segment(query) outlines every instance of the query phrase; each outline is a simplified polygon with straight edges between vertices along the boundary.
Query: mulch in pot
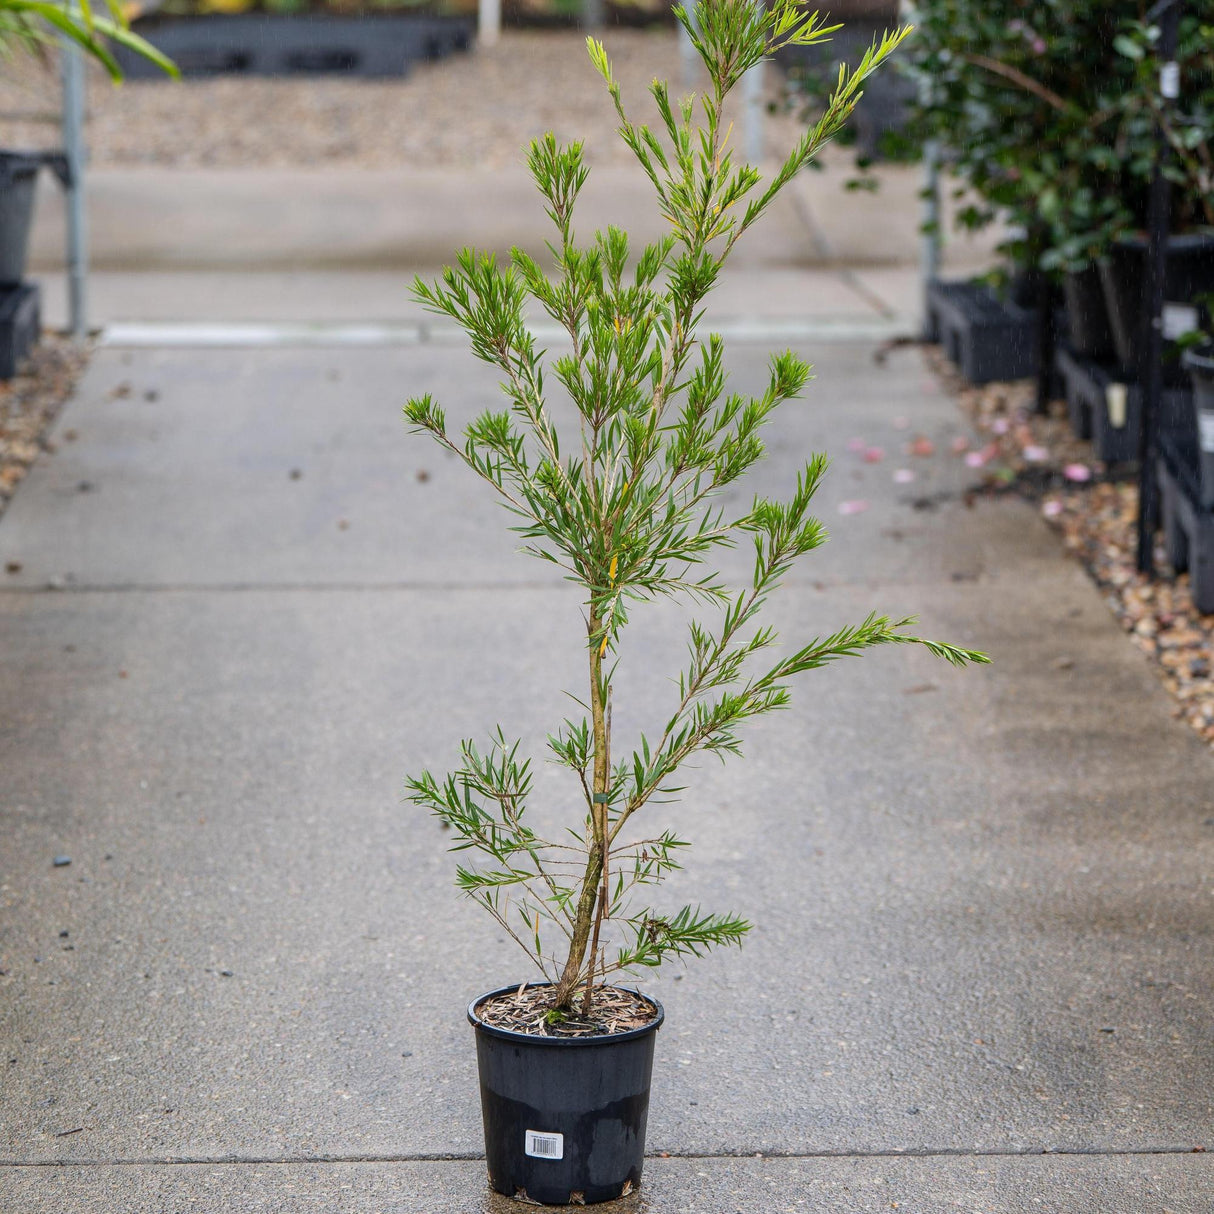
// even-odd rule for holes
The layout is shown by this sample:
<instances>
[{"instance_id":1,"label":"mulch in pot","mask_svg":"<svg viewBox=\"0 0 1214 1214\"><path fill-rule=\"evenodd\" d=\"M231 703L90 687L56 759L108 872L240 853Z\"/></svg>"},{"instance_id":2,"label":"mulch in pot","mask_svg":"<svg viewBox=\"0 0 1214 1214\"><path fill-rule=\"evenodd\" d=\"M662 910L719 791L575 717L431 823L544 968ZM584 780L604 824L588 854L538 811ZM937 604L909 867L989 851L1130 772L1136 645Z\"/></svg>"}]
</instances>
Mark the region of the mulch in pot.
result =
<instances>
[{"instance_id":1,"label":"mulch in pot","mask_svg":"<svg viewBox=\"0 0 1214 1214\"><path fill-rule=\"evenodd\" d=\"M553 1004L553 988L546 985L530 986L523 984L516 990L484 1000L474 1009L482 1022L491 1027L541 1037L581 1038L613 1035L644 1027L656 1020L657 1012L652 1003L636 992L616 987L595 987L590 1018L580 1016L582 992L578 992L574 1002L575 1014L550 1020Z\"/></svg>"}]
</instances>

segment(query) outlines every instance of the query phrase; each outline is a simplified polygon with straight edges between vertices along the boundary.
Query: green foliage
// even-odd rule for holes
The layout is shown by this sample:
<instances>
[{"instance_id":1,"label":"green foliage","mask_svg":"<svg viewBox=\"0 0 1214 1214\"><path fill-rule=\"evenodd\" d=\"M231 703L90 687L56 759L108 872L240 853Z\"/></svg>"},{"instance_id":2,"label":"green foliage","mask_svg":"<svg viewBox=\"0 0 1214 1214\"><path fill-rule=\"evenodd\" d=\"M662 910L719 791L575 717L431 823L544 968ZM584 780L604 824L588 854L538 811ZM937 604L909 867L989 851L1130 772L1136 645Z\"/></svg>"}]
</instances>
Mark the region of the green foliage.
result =
<instances>
[{"instance_id":1,"label":"green foliage","mask_svg":"<svg viewBox=\"0 0 1214 1214\"><path fill-rule=\"evenodd\" d=\"M1208 17L1188 16L1182 19L1178 57L1182 81L1182 98L1165 106L1159 104L1158 26L1147 24L1148 0L1113 5L1106 0L1057 0L1032 6L1018 0L916 0L916 33L908 44L909 69L920 79L922 100L912 133L917 142L937 141L963 184L958 196L970 191L970 201L958 214L962 227L981 227L999 215L1024 234L1006 248L1023 265L1041 260L1047 269L1081 268L1101 255L1119 234L1145 226L1147 190L1157 157L1156 121L1162 121L1175 155L1168 173L1176 183L1174 229L1214 221L1210 147L1214 129L1214 30Z\"/></svg>"},{"instance_id":2,"label":"green foliage","mask_svg":"<svg viewBox=\"0 0 1214 1214\"><path fill-rule=\"evenodd\" d=\"M559 843L539 838L526 823L532 769L499 728L486 754L465 741L461 766L441 780L426 772L407 781L408 796L452 829L455 850L476 853L476 865L458 867L457 885L487 910L557 985L555 1006L566 1011L583 985L588 1009L594 986L613 974L739 942L750 926L744 919L688 907L667 915L633 900L677 869L688 843L667 832L634 837L633 815L679 793L678 769L696 754L739 755L744 722L787 705L794 676L885 643L918 643L958 666L985 656L910 635L910 621L875 615L774 659L775 632L757 621L764 603L797 561L826 541L825 530L809 509L828 462L821 454L809 460L789 501L759 498L735 517L714 500L763 456L762 428L777 408L802 392L811 368L789 351L770 358L767 387L755 397L727 391L722 338L699 332L704 303L733 247L783 187L842 128L864 81L899 45L906 31L885 35L852 71L840 71L832 101L769 182L735 156L721 118L724 99L743 73L784 44L813 42L829 31L789 0L764 8L745 0L704 0L693 19L679 9L712 81L706 96L673 101L661 80L650 86L662 125L655 131L628 118L604 46L588 39L589 52L620 117L619 133L648 176L672 234L637 250L614 226L578 244L571 219L587 173L580 144L561 147L550 134L530 145L529 167L556 231L551 270L516 248L507 264L466 249L436 283L416 282L417 298L465 329L474 355L500 371L507 404L476 417L459 437L449 434L444 413L428 395L408 401L405 417L462 460L493 489L513 517L525 551L560 568L584 595L589 688L584 716L567 720L548 739L549 759L571 772L582 816ZM611 760L612 675L633 606L663 596L704 603L711 615L692 623L674 710L623 759ZM711 561L714 551L750 540L754 570L746 590L731 591ZM532 300L567 334L567 351L550 357L538 348L524 317ZM548 410L551 379L576 411L577 429L560 435Z\"/></svg>"},{"instance_id":3,"label":"green foliage","mask_svg":"<svg viewBox=\"0 0 1214 1214\"><path fill-rule=\"evenodd\" d=\"M180 76L176 66L147 41L130 31L128 21L119 0L106 0L109 16L94 14L89 0L80 0L77 7L64 0L0 0L0 52L17 48L35 52L59 34L67 38L99 62L115 82L121 81L122 73L108 46L109 42L117 43L146 57L172 77Z\"/></svg>"}]
</instances>

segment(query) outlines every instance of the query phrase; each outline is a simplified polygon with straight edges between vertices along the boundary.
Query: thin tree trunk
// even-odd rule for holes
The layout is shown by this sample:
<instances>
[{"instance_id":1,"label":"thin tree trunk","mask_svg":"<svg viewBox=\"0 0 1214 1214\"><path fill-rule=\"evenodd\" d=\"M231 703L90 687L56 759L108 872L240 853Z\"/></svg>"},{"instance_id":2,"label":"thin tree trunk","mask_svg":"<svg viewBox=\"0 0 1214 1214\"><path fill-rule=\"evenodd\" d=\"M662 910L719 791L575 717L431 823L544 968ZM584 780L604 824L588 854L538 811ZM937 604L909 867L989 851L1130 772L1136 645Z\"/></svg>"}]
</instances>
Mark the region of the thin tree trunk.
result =
<instances>
[{"instance_id":1,"label":"thin tree trunk","mask_svg":"<svg viewBox=\"0 0 1214 1214\"><path fill-rule=\"evenodd\" d=\"M581 973L595 920L595 909L606 858L608 809L606 801L610 779L608 749L606 699L602 683L602 663L604 646L596 639L603 622L592 604L588 625L590 660L590 703L594 744L594 766L591 811L592 835L589 854L578 902L568 956L555 992L555 1008L569 1011ZM590 958L593 973L594 958Z\"/></svg>"}]
</instances>

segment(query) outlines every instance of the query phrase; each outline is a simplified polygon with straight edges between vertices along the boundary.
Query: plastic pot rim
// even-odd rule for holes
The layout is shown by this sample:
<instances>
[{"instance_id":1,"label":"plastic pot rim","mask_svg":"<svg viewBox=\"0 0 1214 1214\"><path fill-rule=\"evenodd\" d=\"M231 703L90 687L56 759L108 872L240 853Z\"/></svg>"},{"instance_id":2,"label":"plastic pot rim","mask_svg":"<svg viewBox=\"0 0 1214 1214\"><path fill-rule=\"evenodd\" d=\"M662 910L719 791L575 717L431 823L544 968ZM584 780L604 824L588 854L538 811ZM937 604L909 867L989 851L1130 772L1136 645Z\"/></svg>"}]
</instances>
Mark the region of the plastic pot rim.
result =
<instances>
[{"instance_id":1,"label":"plastic pot rim","mask_svg":"<svg viewBox=\"0 0 1214 1214\"><path fill-rule=\"evenodd\" d=\"M1191 372L1196 372L1205 376L1214 376L1214 343L1207 342L1200 345L1190 347L1183 350L1181 357L1182 366Z\"/></svg>"},{"instance_id":2,"label":"plastic pot rim","mask_svg":"<svg viewBox=\"0 0 1214 1214\"><path fill-rule=\"evenodd\" d=\"M469 1022L478 1031L500 1040L537 1046L562 1048L569 1047L608 1046L632 1040L656 1032L664 1022L664 1008L659 1000L632 987L616 987L634 993L655 1008L657 1016L648 1024L619 1033L579 1037L548 1037L514 1031L487 1024L475 1013L478 1006L487 1000L517 990L520 984L513 983L479 995L468 1004L467 1014ZM528 988L553 986L548 982L527 983Z\"/></svg>"}]
</instances>

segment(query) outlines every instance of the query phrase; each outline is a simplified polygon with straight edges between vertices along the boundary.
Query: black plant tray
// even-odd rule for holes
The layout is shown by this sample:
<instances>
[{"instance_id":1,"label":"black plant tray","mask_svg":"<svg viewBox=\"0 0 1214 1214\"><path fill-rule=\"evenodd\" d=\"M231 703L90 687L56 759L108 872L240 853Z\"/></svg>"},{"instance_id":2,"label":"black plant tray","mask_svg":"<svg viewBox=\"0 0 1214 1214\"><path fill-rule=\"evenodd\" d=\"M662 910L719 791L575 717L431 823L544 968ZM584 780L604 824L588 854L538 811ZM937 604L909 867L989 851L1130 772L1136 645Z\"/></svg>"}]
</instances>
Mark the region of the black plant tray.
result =
<instances>
[{"instance_id":1,"label":"black plant tray","mask_svg":"<svg viewBox=\"0 0 1214 1214\"><path fill-rule=\"evenodd\" d=\"M1197 609L1204 614L1214 613L1214 510L1200 507L1198 451L1195 437L1162 432L1159 439L1158 475L1161 493L1163 521L1168 560L1177 572L1189 571L1192 596Z\"/></svg>"},{"instance_id":2,"label":"black plant tray","mask_svg":"<svg viewBox=\"0 0 1214 1214\"><path fill-rule=\"evenodd\" d=\"M14 376L20 363L38 342L41 327L40 292L37 284L22 283L0 287L0 380L8 380Z\"/></svg>"},{"instance_id":3,"label":"black plant tray","mask_svg":"<svg viewBox=\"0 0 1214 1214\"><path fill-rule=\"evenodd\" d=\"M405 75L412 63L442 58L455 51L468 49L475 37L475 19L418 14L348 16L271 14L248 14L151 18L136 24L137 31L176 63L186 77L237 74L266 76L337 75L368 77L397 77ZM113 50L128 78L163 78L163 71L142 57L119 46Z\"/></svg>"},{"instance_id":4,"label":"black plant tray","mask_svg":"<svg viewBox=\"0 0 1214 1214\"><path fill-rule=\"evenodd\" d=\"M1091 440L1097 458L1107 463L1134 461L1138 459L1142 408L1142 390L1136 382L1125 382L1115 366L1097 363L1079 355L1063 344L1056 352L1055 365L1063 386L1071 428L1077 437ZM1159 432L1178 434L1183 442L1196 441L1191 387L1164 388L1160 403Z\"/></svg>"},{"instance_id":5,"label":"black plant tray","mask_svg":"<svg viewBox=\"0 0 1214 1214\"><path fill-rule=\"evenodd\" d=\"M970 281L948 282L936 280L928 285L926 300L928 337L941 343L946 355L972 384L1020 379L1036 375L1038 366L1037 316L1033 310L1001 299L985 284Z\"/></svg>"}]
</instances>

